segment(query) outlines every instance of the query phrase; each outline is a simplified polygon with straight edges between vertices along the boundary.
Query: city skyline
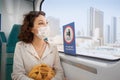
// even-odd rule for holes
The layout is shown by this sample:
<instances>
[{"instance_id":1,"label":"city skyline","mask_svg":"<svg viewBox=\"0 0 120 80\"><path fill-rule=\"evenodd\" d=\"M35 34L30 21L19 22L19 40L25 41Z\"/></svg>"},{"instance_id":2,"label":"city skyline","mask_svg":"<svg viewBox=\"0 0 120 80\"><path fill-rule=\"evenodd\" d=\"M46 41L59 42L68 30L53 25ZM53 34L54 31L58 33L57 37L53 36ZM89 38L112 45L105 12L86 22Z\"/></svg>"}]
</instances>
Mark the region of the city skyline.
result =
<instances>
[{"instance_id":1,"label":"city skyline","mask_svg":"<svg viewBox=\"0 0 120 80\"><path fill-rule=\"evenodd\" d=\"M111 17L114 16L118 16L119 18L120 14L120 10L119 12L120 4L119 6L120 0L76 0L72 1L64 0L57 1L59 0L46 0L43 4L42 10L43 9L45 11L48 16L52 16L60 18L62 16L63 19L65 16L68 16L69 19L69 15L73 14L72 18L73 16L74 18L74 14L76 14L76 16L80 16L80 14L83 15L82 11L83 12L85 13L87 12L87 8L88 9L91 7L93 7L103 11L105 14L105 16L109 18L108 20L110 20L110 15ZM111 22L110 21L108 22L107 23L107 24ZM68 14L69 11L71 14ZM86 14L85 16L87 16ZM54 11L51 11L52 10ZM61 15L58 15L59 14Z\"/></svg>"},{"instance_id":2,"label":"city skyline","mask_svg":"<svg viewBox=\"0 0 120 80\"><path fill-rule=\"evenodd\" d=\"M76 0L72 1L64 0L65 1L61 0L60 1L54 0L46 0L43 4L43 11L45 11L47 15L48 16L52 16L57 18L60 19L60 27L63 28L61 27L65 24L67 24L74 21L75 22L76 32L77 33L79 29L81 33L86 36L87 34L88 18L89 20L88 12L90 8L91 7L92 7L99 10L103 12L104 14L103 18L104 18L103 22L104 22L103 26L105 30L105 28L108 24L109 25L111 26L112 24L112 18L115 17L117 18L120 17L120 10L119 12L120 4L119 6L120 0ZM120 32L119 30L118 32Z\"/></svg>"},{"instance_id":3,"label":"city skyline","mask_svg":"<svg viewBox=\"0 0 120 80\"><path fill-rule=\"evenodd\" d=\"M118 43L119 42L120 44L120 30L119 32L120 28L119 30L120 26L120 22L119 18L115 17L112 17L111 24L112 25L107 25L105 29L105 33L104 37L106 38L106 42L109 43ZM107 36L106 37L106 35L107 35Z\"/></svg>"}]
</instances>

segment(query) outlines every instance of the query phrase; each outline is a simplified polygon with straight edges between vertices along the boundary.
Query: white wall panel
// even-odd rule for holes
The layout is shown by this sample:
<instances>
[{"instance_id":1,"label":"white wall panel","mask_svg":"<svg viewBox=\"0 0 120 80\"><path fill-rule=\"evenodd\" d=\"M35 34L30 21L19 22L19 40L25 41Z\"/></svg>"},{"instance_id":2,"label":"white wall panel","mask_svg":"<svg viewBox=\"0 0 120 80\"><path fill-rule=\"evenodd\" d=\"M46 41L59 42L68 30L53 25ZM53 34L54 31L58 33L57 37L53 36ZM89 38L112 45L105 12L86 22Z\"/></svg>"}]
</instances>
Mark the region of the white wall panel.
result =
<instances>
[{"instance_id":1,"label":"white wall panel","mask_svg":"<svg viewBox=\"0 0 120 80\"><path fill-rule=\"evenodd\" d=\"M33 3L29 1L23 0L2 0L2 25L0 26L2 26L1 30L5 32L6 36L8 37L9 34L14 23L15 24L21 24L23 19L23 15L27 13L32 10L33 10Z\"/></svg>"}]
</instances>

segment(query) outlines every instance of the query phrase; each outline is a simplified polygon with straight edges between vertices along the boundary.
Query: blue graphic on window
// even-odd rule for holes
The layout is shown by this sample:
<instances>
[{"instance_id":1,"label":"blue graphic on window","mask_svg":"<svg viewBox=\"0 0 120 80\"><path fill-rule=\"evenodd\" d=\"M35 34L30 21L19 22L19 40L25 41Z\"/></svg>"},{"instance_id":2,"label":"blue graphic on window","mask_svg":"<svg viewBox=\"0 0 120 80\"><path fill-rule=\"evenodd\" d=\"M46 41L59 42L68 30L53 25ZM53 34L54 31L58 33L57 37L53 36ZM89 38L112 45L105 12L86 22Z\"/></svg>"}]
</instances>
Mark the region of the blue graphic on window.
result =
<instances>
[{"instance_id":1,"label":"blue graphic on window","mask_svg":"<svg viewBox=\"0 0 120 80\"><path fill-rule=\"evenodd\" d=\"M76 55L76 50L75 37L75 33L74 22L68 24L63 26L63 32L64 46L64 50L65 54Z\"/></svg>"}]
</instances>

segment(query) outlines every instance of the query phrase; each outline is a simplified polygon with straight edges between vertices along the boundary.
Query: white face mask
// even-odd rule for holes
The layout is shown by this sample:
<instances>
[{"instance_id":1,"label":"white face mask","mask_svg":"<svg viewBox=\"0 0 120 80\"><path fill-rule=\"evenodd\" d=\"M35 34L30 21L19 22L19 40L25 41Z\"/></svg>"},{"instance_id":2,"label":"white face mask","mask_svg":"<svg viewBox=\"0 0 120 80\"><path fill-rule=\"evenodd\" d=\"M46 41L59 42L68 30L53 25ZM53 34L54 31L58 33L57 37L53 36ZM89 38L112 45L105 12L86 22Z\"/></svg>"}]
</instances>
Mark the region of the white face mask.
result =
<instances>
[{"instance_id":1,"label":"white face mask","mask_svg":"<svg viewBox=\"0 0 120 80\"><path fill-rule=\"evenodd\" d=\"M38 32L37 36L41 39L45 39L48 38L48 37L50 33L50 31L49 26L44 26L46 27L42 27L38 28Z\"/></svg>"}]
</instances>

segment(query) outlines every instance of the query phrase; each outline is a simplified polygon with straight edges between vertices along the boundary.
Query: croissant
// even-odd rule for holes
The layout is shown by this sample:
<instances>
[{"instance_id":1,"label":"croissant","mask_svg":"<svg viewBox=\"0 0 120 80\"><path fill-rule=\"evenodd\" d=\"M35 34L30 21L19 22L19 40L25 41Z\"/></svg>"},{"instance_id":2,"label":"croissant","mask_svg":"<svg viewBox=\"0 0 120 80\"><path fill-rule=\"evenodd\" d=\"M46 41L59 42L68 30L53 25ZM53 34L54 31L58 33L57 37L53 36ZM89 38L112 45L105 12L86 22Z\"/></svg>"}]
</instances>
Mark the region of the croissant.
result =
<instances>
[{"instance_id":1,"label":"croissant","mask_svg":"<svg viewBox=\"0 0 120 80\"><path fill-rule=\"evenodd\" d=\"M55 76L55 72L52 68L45 64L42 64L34 66L30 72L28 73L28 77L33 78L35 80L50 80Z\"/></svg>"}]
</instances>

